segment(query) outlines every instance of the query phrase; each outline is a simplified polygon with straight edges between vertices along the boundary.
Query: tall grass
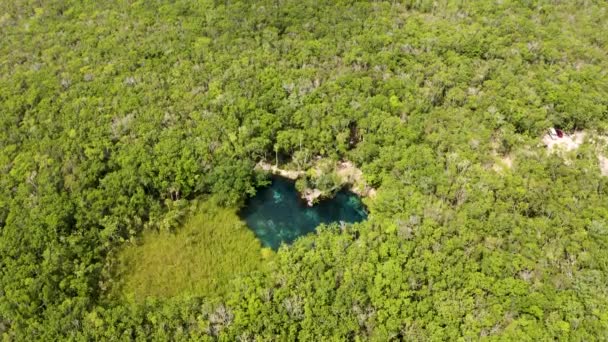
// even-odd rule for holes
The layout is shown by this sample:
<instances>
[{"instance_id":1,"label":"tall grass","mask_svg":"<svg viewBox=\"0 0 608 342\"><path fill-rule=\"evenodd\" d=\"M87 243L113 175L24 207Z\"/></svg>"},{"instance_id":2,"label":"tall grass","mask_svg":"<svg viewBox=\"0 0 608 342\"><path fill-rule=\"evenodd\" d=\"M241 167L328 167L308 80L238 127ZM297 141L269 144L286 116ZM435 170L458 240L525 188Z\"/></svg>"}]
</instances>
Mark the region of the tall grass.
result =
<instances>
[{"instance_id":1,"label":"tall grass","mask_svg":"<svg viewBox=\"0 0 608 342\"><path fill-rule=\"evenodd\" d=\"M259 269L262 264L263 255L261 245L254 235L239 218L233 209L220 208L208 203L199 204L197 212L180 228L174 232L162 231L149 231L144 233L138 244L125 247L118 255L118 274L121 278L120 292L129 300L140 301L148 297L170 297L180 295L203 295L207 296L220 295L225 292L229 281L237 275Z\"/></svg>"}]
</instances>

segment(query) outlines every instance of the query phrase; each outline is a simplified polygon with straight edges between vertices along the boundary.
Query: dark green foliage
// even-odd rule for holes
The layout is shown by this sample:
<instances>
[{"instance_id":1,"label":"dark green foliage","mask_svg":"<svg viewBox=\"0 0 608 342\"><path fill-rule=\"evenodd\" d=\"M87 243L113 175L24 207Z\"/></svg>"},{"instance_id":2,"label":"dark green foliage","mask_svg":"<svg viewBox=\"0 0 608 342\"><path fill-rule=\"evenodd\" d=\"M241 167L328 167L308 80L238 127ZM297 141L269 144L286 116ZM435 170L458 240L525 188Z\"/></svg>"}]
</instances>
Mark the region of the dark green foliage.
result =
<instances>
[{"instance_id":1,"label":"dark green foliage","mask_svg":"<svg viewBox=\"0 0 608 342\"><path fill-rule=\"evenodd\" d=\"M0 1L0 333L7 340L124 339L219 339L308 340L402 339L411 340L608 340L608 229L607 180L599 175L595 151L587 143L564 158L546 154L538 139L549 126L603 132L608 128L608 8L605 1L448 1L410 0L399 2L311 1L56 1ZM377 197L369 201L370 221L344 230L333 226L280 251L268 270L233 279L239 290L220 297L153 299L135 305L107 298L105 286L116 250L146 230L178 228L189 202L210 194L222 205L236 207L265 180L252 169L259 160L287 160L304 170L315 156L352 160L363 170L367 182L378 188ZM495 154L514 156L513 169L493 170ZM331 177L322 184L332 189Z\"/></svg>"}]
</instances>

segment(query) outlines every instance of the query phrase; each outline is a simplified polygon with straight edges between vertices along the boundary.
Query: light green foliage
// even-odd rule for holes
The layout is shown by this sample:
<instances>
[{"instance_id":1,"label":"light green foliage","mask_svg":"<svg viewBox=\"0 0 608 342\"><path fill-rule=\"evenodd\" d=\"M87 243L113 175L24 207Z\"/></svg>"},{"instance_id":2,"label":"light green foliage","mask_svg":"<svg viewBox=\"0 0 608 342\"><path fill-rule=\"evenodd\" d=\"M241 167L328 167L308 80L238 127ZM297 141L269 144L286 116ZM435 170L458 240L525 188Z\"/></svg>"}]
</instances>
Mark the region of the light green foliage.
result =
<instances>
[{"instance_id":1,"label":"light green foliage","mask_svg":"<svg viewBox=\"0 0 608 342\"><path fill-rule=\"evenodd\" d=\"M7 340L273 340L557 340L588 341L608 339L608 180L599 174L596 152L587 144L563 157L547 154L538 139L550 126L604 132L608 127L608 8L605 1L515 0L446 1L422 0L358 2L320 0L202 1L60 1L0 0L0 335ZM226 251L185 248L186 232L205 228L222 235L237 225L191 223L179 230L189 203L211 195L222 207L235 208L265 180L252 169L260 159L305 169L314 157L353 161L378 193L369 203L370 220L354 227L330 227L279 251L267 270L244 275L226 287L229 266L239 255L190 273L159 262L145 266L178 280L188 294L209 293L189 296L156 278L146 292L166 295L133 302L105 297L106 285L122 281L108 276L119 248L140 238L159 248L133 247L129 260L151 260L166 248L174 260L193 266L197 257L231 253L236 242L245 239L241 253L254 253L251 237L236 234ZM492 166L497 158L512 155L514 166L497 172ZM200 284L201 271L227 275ZM217 216L234 223L234 215L217 208ZM331 190L331 174L319 182ZM243 266L259 263L260 252ZM206 229L199 245L209 246ZM152 279L146 271L138 279Z\"/></svg>"},{"instance_id":2,"label":"light green foliage","mask_svg":"<svg viewBox=\"0 0 608 342\"><path fill-rule=\"evenodd\" d=\"M343 186L342 181L340 177L334 172L327 173L322 173L318 175L313 177L310 181L313 186L321 191L325 194L331 194L339 190Z\"/></svg>"},{"instance_id":3,"label":"light green foliage","mask_svg":"<svg viewBox=\"0 0 608 342\"><path fill-rule=\"evenodd\" d=\"M295 183L295 187L296 189L299 193L303 193L306 189L310 187L310 185L306 177L300 177L302 178L297 179Z\"/></svg>"},{"instance_id":4,"label":"light green foliage","mask_svg":"<svg viewBox=\"0 0 608 342\"><path fill-rule=\"evenodd\" d=\"M196 208L196 214L187 220L183 227L177 228L175 232L165 231L146 231L136 244L126 244L118 254L115 278L124 280L122 286L117 286L116 291L120 291L126 299L141 301L149 297L171 297L183 295L191 295L208 296L221 294L227 290L229 281L237 277L260 269L262 258L262 247L252 232L245 226L232 209L219 208L209 203L205 203Z\"/></svg>"},{"instance_id":5,"label":"light green foliage","mask_svg":"<svg viewBox=\"0 0 608 342\"><path fill-rule=\"evenodd\" d=\"M330 159L323 160L320 160L315 163L314 167L308 170L305 176L305 183L308 187L320 190L324 197L331 197L345 185L343 180L338 175L335 170L336 166L336 162ZM296 188L300 185L296 182Z\"/></svg>"}]
</instances>

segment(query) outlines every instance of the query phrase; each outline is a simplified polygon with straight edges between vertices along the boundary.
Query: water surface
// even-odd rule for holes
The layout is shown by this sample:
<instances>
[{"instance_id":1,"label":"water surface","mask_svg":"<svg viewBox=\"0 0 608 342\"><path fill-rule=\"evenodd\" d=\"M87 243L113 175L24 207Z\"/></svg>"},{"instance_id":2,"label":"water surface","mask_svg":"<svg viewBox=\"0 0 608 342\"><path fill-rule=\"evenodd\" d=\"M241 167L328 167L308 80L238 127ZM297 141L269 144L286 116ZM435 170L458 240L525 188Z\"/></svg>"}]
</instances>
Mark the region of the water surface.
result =
<instances>
[{"instance_id":1,"label":"water surface","mask_svg":"<svg viewBox=\"0 0 608 342\"><path fill-rule=\"evenodd\" d=\"M248 200L240 215L255 233L265 247L270 247L276 250L283 243L290 243L300 236L313 232L318 225L322 223L342 222L349 223L359 222L367 218L367 213L360 199L356 194L346 191L339 191L334 198L323 200L313 207L308 207L300 198L293 181L278 177L272 177L272 184L268 187L259 189L254 197Z\"/></svg>"}]
</instances>

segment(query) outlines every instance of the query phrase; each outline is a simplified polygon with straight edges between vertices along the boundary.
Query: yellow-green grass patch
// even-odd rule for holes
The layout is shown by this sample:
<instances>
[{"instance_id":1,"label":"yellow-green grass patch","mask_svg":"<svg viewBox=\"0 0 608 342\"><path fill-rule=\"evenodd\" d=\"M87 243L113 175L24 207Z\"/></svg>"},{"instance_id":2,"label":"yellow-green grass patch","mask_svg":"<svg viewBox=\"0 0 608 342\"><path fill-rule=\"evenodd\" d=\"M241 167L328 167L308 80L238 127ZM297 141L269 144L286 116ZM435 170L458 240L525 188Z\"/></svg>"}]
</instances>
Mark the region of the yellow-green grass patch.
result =
<instances>
[{"instance_id":1,"label":"yellow-green grass patch","mask_svg":"<svg viewBox=\"0 0 608 342\"><path fill-rule=\"evenodd\" d=\"M268 251L263 251L261 245L254 235L239 218L234 209L219 208L209 203L202 203L192 217L188 219L184 225L175 232L163 231L145 231L138 243L124 247L118 255L118 272L120 293L129 300L140 301L148 297L171 297L181 295L196 295L211 296L225 293L230 280L239 275L260 269L264 256L268 257Z\"/></svg>"}]
</instances>

